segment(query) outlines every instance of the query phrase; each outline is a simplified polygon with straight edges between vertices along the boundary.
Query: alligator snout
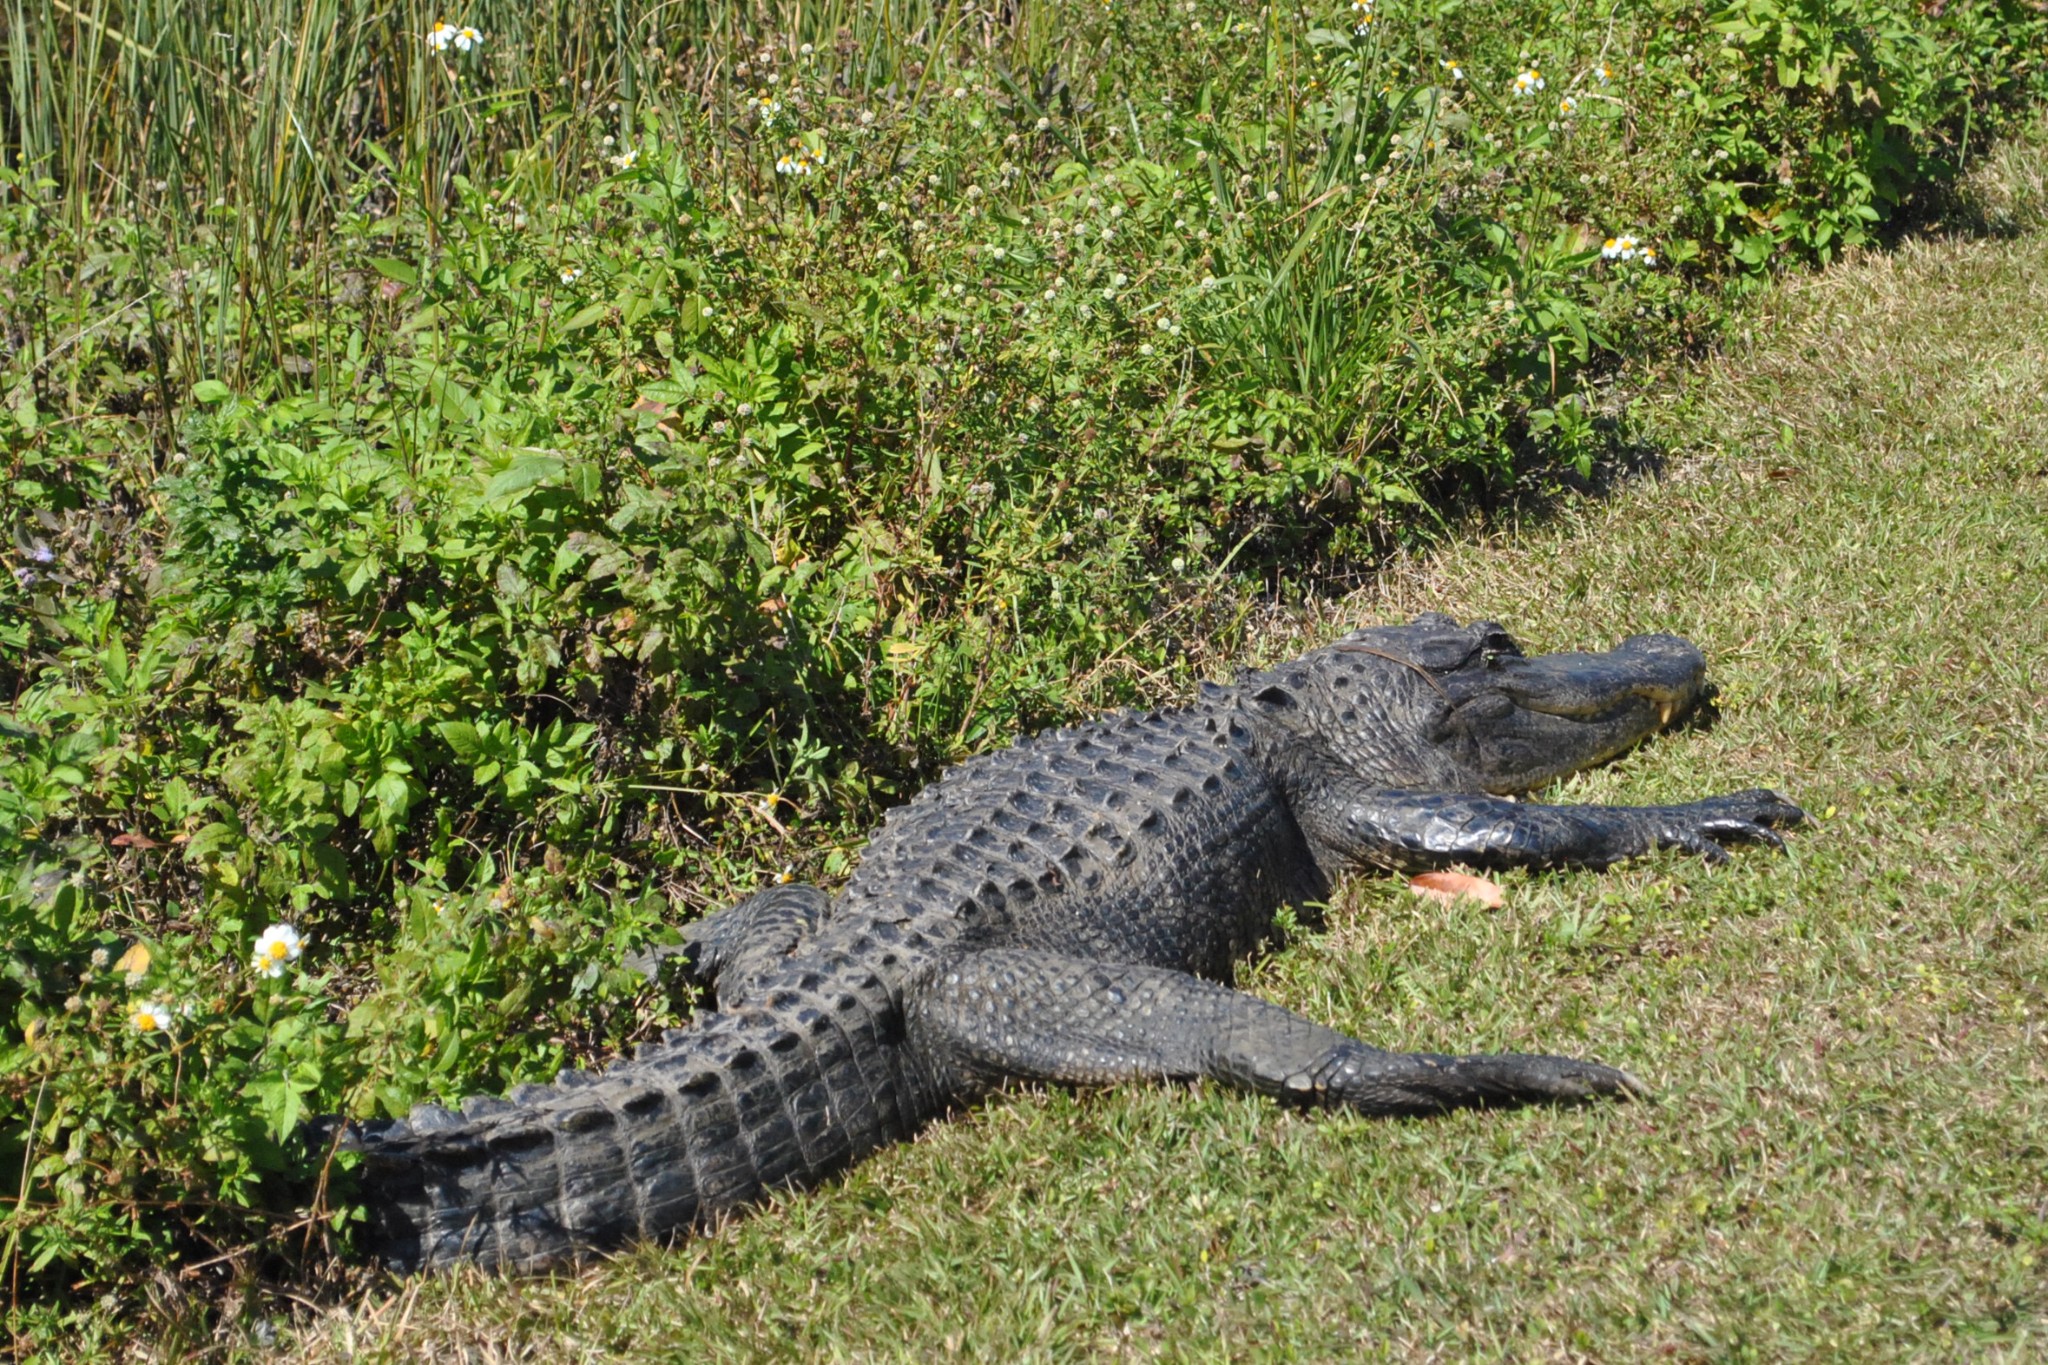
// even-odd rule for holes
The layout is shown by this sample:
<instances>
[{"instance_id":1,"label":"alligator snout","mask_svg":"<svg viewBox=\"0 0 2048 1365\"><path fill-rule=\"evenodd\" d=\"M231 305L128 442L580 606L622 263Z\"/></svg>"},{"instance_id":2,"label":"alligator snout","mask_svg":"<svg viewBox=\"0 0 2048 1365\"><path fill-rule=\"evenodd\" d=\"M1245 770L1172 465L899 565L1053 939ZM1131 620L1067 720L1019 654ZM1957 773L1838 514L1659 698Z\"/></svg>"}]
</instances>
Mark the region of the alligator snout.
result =
<instances>
[{"instance_id":1,"label":"alligator snout","mask_svg":"<svg viewBox=\"0 0 2048 1365\"><path fill-rule=\"evenodd\" d=\"M1579 718L1600 716L1637 701L1647 701L1657 709L1660 724L1667 723L1697 701L1705 684L1706 663L1702 652L1689 641L1666 633L1631 636L1605 654L1571 652L1503 661L1498 687L1519 705L1549 715Z\"/></svg>"}]
</instances>

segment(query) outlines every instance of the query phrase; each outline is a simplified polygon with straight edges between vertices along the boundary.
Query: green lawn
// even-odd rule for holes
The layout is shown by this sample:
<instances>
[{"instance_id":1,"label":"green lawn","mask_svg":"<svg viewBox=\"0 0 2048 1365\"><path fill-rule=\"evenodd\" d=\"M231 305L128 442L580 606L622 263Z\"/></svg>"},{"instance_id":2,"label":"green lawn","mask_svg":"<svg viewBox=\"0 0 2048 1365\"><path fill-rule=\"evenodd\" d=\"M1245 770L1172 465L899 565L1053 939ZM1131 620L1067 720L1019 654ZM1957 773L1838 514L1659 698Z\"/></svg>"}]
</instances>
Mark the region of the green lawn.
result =
<instances>
[{"instance_id":1,"label":"green lawn","mask_svg":"<svg viewBox=\"0 0 2048 1365\"><path fill-rule=\"evenodd\" d=\"M1504 910L1425 905L1391 880L1349 886L1319 929L1249 972L1249 987L1389 1047L1578 1052L1629 1068L1661 1090L1656 1105L1473 1115L1399 1124L1297 1114L1212 1090L1018 1094L934 1129L823 1190L786 1198L720 1234L550 1281L465 1275L362 1288L283 1343L303 1358L537 1360L820 1358L1555 1359L2040 1359L2048 1355L2048 858L2048 722L2040 671L2048 660L2048 236L1907 244L1780 289L1753 309L1738 345L1671 396L1638 397L1631 434L1664 455L1662 474L1598 501L1573 501L1505 536L1471 536L1263 637L1260 656L1279 657L1346 624L1433 609L1502 619L1534 649L1604 644L1632 630L1677 630L1704 646L1721 689L1720 716L1550 793L1558 801L1657 801L1763 784L1786 790L1817 816L1784 857L1751 850L1723 869L1667 855L1602 874L1508 877Z\"/></svg>"}]
</instances>

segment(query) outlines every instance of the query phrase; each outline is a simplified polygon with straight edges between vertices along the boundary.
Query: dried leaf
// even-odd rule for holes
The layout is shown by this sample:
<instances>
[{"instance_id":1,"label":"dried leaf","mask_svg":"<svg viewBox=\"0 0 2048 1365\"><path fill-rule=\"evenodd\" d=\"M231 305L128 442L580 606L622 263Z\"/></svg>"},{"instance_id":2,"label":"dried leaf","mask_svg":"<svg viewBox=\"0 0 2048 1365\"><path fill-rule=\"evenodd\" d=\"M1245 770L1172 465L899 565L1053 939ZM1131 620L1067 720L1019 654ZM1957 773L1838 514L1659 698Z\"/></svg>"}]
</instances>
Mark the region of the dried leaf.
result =
<instances>
[{"instance_id":1,"label":"dried leaf","mask_svg":"<svg viewBox=\"0 0 2048 1365\"><path fill-rule=\"evenodd\" d=\"M125 832L115 836L110 842L116 847L133 848L144 850L149 850L163 847L160 843L145 835L134 832Z\"/></svg>"},{"instance_id":2,"label":"dried leaf","mask_svg":"<svg viewBox=\"0 0 2048 1365\"><path fill-rule=\"evenodd\" d=\"M1417 894L1449 905L1461 897L1468 897L1489 908L1500 908L1504 901L1503 892L1498 885L1484 878L1453 872L1436 871L1414 875L1409 882L1409 889Z\"/></svg>"}]
</instances>

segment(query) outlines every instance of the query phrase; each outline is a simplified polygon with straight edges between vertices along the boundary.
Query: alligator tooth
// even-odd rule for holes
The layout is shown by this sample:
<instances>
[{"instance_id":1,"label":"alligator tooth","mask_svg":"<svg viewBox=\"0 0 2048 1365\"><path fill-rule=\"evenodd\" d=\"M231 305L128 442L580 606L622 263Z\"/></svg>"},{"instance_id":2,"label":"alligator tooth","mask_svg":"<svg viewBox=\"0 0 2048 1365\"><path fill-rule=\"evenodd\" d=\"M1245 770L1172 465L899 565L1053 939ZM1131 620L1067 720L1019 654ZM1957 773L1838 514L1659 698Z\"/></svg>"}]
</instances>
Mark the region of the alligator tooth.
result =
<instances>
[{"instance_id":1,"label":"alligator tooth","mask_svg":"<svg viewBox=\"0 0 2048 1365\"><path fill-rule=\"evenodd\" d=\"M1659 712L1660 716L1660 725L1669 724L1675 708L1672 702L1667 701L1660 704Z\"/></svg>"}]
</instances>

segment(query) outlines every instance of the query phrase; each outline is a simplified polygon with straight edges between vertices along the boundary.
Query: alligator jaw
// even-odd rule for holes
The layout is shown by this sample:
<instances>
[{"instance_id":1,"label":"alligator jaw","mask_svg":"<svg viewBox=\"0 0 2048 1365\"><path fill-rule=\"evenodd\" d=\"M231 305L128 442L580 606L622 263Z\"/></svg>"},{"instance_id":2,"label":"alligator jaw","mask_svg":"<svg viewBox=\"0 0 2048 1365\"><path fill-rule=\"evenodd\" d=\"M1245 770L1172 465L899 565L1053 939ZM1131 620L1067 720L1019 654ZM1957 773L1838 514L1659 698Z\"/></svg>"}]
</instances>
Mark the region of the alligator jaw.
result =
<instances>
[{"instance_id":1,"label":"alligator jaw","mask_svg":"<svg viewBox=\"0 0 2048 1365\"><path fill-rule=\"evenodd\" d=\"M1604 654L1574 653L1505 658L1451 680L1453 689L1475 698L1496 697L1485 718L1470 725L1460 742L1461 758L1488 792L1528 791L1564 775L1614 758L1687 713L1705 693L1705 662L1698 648L1677 636L1634 636Z\"/></svg>"}]
</instances>

